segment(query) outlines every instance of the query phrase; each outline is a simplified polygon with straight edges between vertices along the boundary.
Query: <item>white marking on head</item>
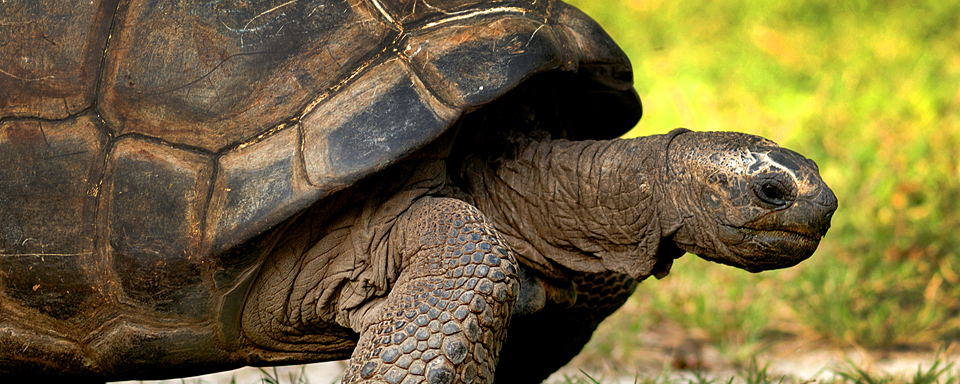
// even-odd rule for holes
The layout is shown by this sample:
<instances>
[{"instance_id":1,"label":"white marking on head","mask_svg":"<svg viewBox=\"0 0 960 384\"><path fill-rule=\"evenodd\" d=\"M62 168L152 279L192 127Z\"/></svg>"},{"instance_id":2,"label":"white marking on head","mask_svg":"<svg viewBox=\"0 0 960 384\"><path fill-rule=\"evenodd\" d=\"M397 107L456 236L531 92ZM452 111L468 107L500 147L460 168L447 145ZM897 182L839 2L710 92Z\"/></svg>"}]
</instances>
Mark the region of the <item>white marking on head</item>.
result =
<instances>
[{"instance_id":1,"label":"white marking on head","mask_svg":"<svg viewBox=\"0 0 960 384\"><path fill-rule=\"evenodd\" d=\"M790 175L796 185L799 185L800 181L796 174L790 169L772 159L767 153L757 153L761 163L767 166L762 168L761 167L761 171L766 170L772 168L779 168L784 172Z\"/></svg>"},{"instance_id":2,"label":"white marking on head","mask_svg":"<svg viewBox=\"0 0 960 384\"><path fill-rule=\"evenodd\" d=\"M744 162L744 173L752 176L767 171L781 171L791 177L797 190L797 194L800 196L806 195L812 192L815 186L805 180L801 180L801 177L793 170L781 164L769 156L769 152L760 152L756 153L746 150L748 159L749 157L753 161ZM757 170L754 172L746 172L753 166Z\"/></svg>"},{"instance_id":3,"label":"white marking on head","mask_svg":"<svg viewBox=\"0 0 960 384\"><path fill-rule=\"evenodd\" d=\"M744 149L744 152L742 152L740 158L741 162L740 167L742 167L743 173L746 174L750 167L752 165L757 162L757 159L754 157L752 152L748 149Z\"/></svg>"}]
</instances>

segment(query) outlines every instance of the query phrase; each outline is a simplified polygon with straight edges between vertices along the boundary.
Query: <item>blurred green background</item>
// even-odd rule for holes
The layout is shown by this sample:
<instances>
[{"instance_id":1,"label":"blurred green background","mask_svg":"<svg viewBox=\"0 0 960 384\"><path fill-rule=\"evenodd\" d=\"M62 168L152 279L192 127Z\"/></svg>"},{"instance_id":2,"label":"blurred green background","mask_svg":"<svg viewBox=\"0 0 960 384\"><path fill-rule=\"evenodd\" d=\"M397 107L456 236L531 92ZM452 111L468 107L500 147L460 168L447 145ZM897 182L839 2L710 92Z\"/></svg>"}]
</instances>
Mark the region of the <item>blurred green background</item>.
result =
<instances>
[{"instance_id":1,"label":"blurred green background","mask_svg":"<svg viewBox=\"0 0 960 384\"><path fill-rule=\"evenodd\" d=\"M645 281L624 308L601 326L578 363L631 366L644 358L642 335L668 322L718 349L732 364L741 364L778 343L812 343L821 348L855 348L866 351L934 350L960 339L960 214L960 3L939 1L754 1L568 0L597 20L627 52L633 62L637 89L644 103L644 118L630 135L660 134L678 126L699 130L732 130L762 135L815 160L840 201L831 229L813 258L789 270L752 274L685 256L666 279Z\"/></svg>"}]
</instances>

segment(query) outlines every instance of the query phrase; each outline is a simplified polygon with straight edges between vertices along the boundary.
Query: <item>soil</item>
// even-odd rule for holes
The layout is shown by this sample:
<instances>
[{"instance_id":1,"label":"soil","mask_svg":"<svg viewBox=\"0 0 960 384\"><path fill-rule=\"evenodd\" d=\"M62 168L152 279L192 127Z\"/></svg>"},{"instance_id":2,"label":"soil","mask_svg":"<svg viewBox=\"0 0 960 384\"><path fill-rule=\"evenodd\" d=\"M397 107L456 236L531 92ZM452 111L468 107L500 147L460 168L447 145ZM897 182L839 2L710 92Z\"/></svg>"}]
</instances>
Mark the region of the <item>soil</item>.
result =
<instances>
[{"instance_id":1,"label":"soil","mask_svg":"<svg viewBox=\"0 0 960 384\"><path fill-rule=\"evenodd\" d=\"M604 384L632 384L640 381L635 378L653 378L665 375L673 383L678 379L691 379L695 383L697 376L719 383L727 383L732 376L743 377L742 373L751 362L737 361L731 354L717 349L702 332L685 328L670 321L661 321L633 338L629 351L616 350L600 353L599 347L588 344L584 351L545 382L552 383L566 383L565 377L584 378L584 373ZM767 376L775 382L786 376L784 383L803 383L828 382L837 377L838 372L853 372L856 366L875 376L913 376L920 369L926 371L936 362L937 352L933 350L910 350L873 352L852 348L838 348L834 345L786 335L777 339L757 354L756 362L759 367L766 367ZM142 381L146 384L224 384L233 382L237 384L285 383L298 384L320 384L337 383L346 368L346 360L314 364L260 369L251 367L192 378L160 381ZM950 345L939 355L941 368L952 362L960 361L960 349ZM277 379L266 381L261 379L268 376ZM122 384L135 384L141 381L129 381ZM601 329L615 324L601 324ZM956 373L960 368L953 365L952 370ZM735 379L734 383L742 383L743 379ZM307 380L298 380L304 374ZM617 363L630 360L629 364Z\"/></svg>"},{"instance_id":2,"label":"soil","mask_svg":"<svg viewBox=\"0 0 960 384\"><path fill-rule=\"evenodd\" d=\"M883 353L867 353L853 349L827 349L815 346L801 346L794 343L775 346L768 352L759 355L757 359L758 365L767 367L767 375L777 382L782 375L789 379L783 382L806 383L829 381L837 376L837 372L852 372L852 364L876 375L888 375L911 376L920 368L926 370L934 364L936 352L906 351ZM644 377L656 377L664 374L671 379L694 379L697 375L723 383L739 373L740 369L715 348L695 340L688 340L677 343L669 342L651 346L643 352L649 357L630 367L599 364L589 357L579 356L548 379L548 383L563 383L565 376L584 378L583 371L605 384L626 384L635 383L635 374ZM230 383L233 379L236 384L260 384L265 374L278 379L280 383L301 383L320 384L337 383L346 366L345 360L305 365L259 369L251 367L181 380L151 381L142 382L148 384L169 384ZM941 368L946 363L960 360L960 355L955 351L941 358ZM297 381L301 375L306 375L307 381ZM650 340L665 338L651 334ZM129 381L122 384L137 384L141 381Z\"/></svg>"}]
</instances>

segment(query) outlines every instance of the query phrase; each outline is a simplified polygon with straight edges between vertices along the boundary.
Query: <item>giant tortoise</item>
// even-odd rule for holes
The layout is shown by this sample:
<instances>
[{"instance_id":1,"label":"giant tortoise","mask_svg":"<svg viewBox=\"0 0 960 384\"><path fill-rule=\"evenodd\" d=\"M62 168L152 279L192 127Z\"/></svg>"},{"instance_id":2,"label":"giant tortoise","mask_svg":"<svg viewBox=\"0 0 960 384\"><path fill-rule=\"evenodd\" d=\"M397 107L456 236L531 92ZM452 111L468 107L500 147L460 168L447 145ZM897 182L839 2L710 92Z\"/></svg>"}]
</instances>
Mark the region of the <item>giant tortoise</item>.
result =
<instances>
[{"instance_id":1,"label":"giant tortoise","mask_svg":"<svg viewBox=\"0 0 960 384\"><path fill-rule=\"evenodd\" d=\"M617 140L642 114L627 58L598 25L576 9L557 0L288 0L195 2L167 0L9 0L0 5L0 323L0 376L40 382L66 379L75 382L184 376L248 365L275 365L350 358L344 382L455 383L537 382L575 355L601 320L619 307L641 279L668 274L672 261L686 252L751 271L790 267L813 254L838 204L812 161L762 138L736 133L700 133L679 129L663 135Z\"/></svg>"}]
</instances>

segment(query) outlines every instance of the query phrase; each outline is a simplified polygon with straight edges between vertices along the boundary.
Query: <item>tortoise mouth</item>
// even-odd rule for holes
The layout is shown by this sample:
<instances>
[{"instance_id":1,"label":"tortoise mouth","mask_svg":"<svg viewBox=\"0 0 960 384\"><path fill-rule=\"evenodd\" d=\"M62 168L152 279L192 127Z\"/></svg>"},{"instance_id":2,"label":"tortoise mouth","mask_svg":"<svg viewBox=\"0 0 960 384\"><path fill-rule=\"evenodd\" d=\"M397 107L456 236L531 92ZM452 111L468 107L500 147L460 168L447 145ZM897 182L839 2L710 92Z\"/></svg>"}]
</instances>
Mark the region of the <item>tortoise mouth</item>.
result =
<instances>
[{"instance_id":1,"label":"tortoise mouth","mask_svg":"<svg viewBox=\"0 0 960 384\"><path fill-rule=\"evenodd\" d=\"M817 249L824 234L801 228L775 228L777 229L724 226L727 239L738 238L728 243L736 256L736 266L752 272L785 268L793 266L810 257Z\"/></svg>"},{"instance_id":2,"label":"tortoise mouth","mask_svg":"<svg viewBox=\"0 0 960 384\"><path fill-rule=\"evenodd\" d=\"M775 241L785 241L793 243L819 243L824 234L804 228L796 228L782 227L773 229L769 228L739 227L723 225L729 230L735 232L740 235L747 241L751 239L759 240L764 242ZM763 239L769 239L769 241L763 241Z\"/></svg>"},{"instance_id":3,"label":"tortoise mouth","mask_svg":"<svg viewBox=\"0 0 960 384\"><path fill-rule=\"evenodd\" d=\"M785 228L777 229L765 229L743 228L745 230L752 233L754 237L763 237L796 243L819 243L823 235L806 230Z\"/></svg>"}]
</instances>

